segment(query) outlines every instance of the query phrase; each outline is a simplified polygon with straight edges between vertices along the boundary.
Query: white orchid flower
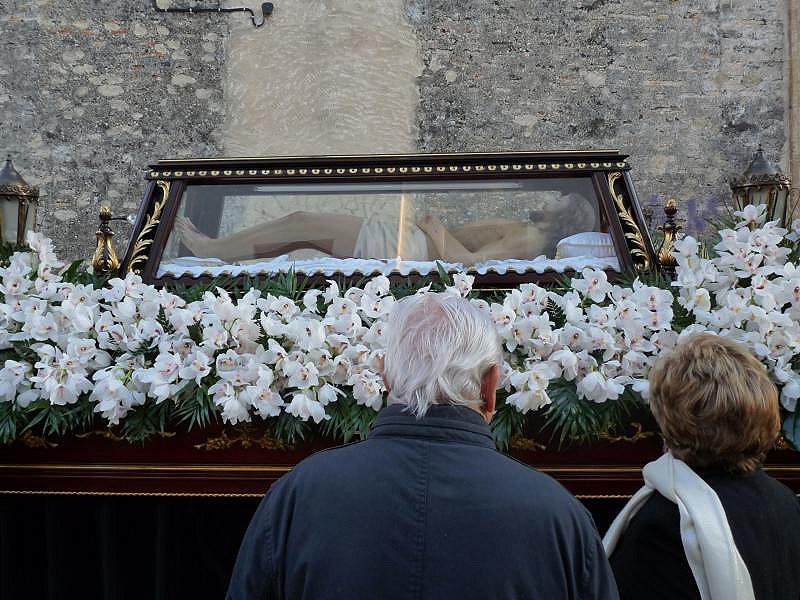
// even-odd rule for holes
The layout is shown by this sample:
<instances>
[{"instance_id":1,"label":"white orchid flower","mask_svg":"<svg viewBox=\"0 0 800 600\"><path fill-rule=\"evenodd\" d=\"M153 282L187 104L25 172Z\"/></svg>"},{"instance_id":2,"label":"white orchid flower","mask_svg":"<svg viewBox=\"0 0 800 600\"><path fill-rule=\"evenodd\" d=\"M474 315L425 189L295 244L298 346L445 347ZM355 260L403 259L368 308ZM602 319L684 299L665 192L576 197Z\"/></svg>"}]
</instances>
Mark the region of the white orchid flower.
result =
<instances>
[{"instance_id":1,"label":"white orchid flower","mask_svg":"<svg viewBox=\"0 0 800 600\"><path fill-rule=\"evenodd\" d=\"M310 312L315 314L318 313L318 299L322 292L321 290L315 289L311 289L306 292L303 297L302 302L305 309Z\"/></svg>"},{"instance_id":2,"label":"white orchid flower","mask_svg":"<svg viewBox=\"0 0 800 600\"><path fill-rule=\"evenodd\" d=\"M536 411L549 404L551 401L546 391L542 389L529 390L513 393L506 398L506 403L514 407L522 413L525 414L530 411Z\"/></svg>"},{"instance_id":3,"label":"white orchid flower","mask_svg":"<svg viewBox=\"0 0 800 600\"><path fill-rule=\"evenodd\" d=\"M340 293L339 288L335 281L331 280L327 280L328 286L323 293L323 297L324 301L328 304L332 304L334 300L340 297Z\"/></svg>"},{"instance_id":4,"label":"white orchid flower","mask_svg":"<svg viewBox=\"0 0 800 600\"><path fill-rule=\"evenodd\" d=\"M302 389L319 386L317 367L312 363L308 363L304 364L298 361L292 361L286 360L282 365L282 372L288 379L286 386Z\"/></svg>"},{"instance_id":5,"label":"white orchid flower","mask_svg":"<svg viewBox=\"0 0 800 600\"><path fill-rule=\"evenodd\" d=\"M212 358L201 349L197 349L186 363L179 370L179 375L181 379L190 380L194 380L197 385L200 385L203 378L207 376L211 371Z\"/></svg>"},{"instance_id":6,"label":"white orchid flower","mask_svg":"<svg viewBox=\"0 0 800 600\"><path fill-rule=\"evenodd\" d=\"M611 291L611 286L608 282L607 276L605 272L601 270L589 269L588 268L583 270L580 278L574 278L572 281L572 289L584 296L589 298L596 303L602 302Z\"/></svg>"},{"instance_id":7,"label":"white orchid flower","mask_svg":"<svg viewBox=\"0 0 800 600\"><path fill-rule=\"evenodd\" d=\"M698 254L700 247L698 242L693 236L685 236L682 238L674 241L673 245L674 251L684 257L692 257Z\"/></svg>"},{"instance_id":8,"label":"white orchid flower","mask_svg":"<svg viewBox=\"0 0 800 600\"><path fill-rule=\"evenodd\" d=\"M366 370L357 375L352 382L353 388L353 396L358 404L362 404L375 410L381 410L383 403L383 385L379 376Z\"/></svg>"},{"instance_id":9,"label":"white orchid flower","mask_svg":"<svg viewBox=\"0 0 800 600\"><path fill-rule=\"evenodd\" d=\"M293 394L291 402L285 408L286 412L304 421L312 418L316 424L330 417L326 415L324 407L321 403L315 400L306 392L298 391Z\"/></svg>"},{"instance_id":10,"label":"white orchid flower","mask_svg":"<svg viewBox=\"0 0 800 600\"><path fill-rule=\"evenodd\" d=\"M379 297L386 296L390 290L390 280L384 275L380 275L373 278L364 286L364 293L372 296Z\"/></svg>"},{"instance_id":11,"label":"white orchid flower","mask_svg":"<svg viewBox=\"0 0 800 600\"><path fill-rule=\"evenodd\" d=\"M766 205L755 205L749 204L744 206L741 210L734 211L734 216L739 217L740 220L737 224L737 228L752 227L757 226L763 223L766 217Z\"/></svg>"}]
</instances>

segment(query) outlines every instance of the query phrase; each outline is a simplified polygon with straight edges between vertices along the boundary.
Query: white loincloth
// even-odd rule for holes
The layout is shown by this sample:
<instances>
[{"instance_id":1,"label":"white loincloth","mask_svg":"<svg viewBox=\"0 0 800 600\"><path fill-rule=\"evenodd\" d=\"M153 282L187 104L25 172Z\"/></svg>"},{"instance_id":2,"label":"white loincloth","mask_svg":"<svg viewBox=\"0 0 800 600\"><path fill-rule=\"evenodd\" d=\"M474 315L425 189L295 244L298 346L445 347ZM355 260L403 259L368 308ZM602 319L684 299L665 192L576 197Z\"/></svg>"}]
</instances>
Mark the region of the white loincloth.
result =
<instances>
[{"instance_id":1,"label":"white loincloth","mask_svg":"<svg viewBox=\"0 0 800 600\"><path fill-rule=\"evenodd\" d=\"M371 217L364 220L358 235L354 252L354 258L369 259L395 259L399 255L403 260L422 261L429 261L427 238L424 232L414 224L408 224L402 233L402 240L398 249L399 235L397 222L387 222Z\"/></svg>"}]
</instances>

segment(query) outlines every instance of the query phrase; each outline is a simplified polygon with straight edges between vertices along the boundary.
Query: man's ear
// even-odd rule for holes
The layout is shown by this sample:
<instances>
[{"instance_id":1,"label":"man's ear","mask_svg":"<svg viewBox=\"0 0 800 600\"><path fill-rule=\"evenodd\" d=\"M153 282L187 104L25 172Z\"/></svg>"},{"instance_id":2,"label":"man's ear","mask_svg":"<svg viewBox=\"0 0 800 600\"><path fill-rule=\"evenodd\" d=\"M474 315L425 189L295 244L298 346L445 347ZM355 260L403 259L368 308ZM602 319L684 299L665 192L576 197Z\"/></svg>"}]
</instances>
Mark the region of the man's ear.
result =
<instances>
[{"instance_id":1,"label":"man's ear","mask_svg":"<svg viewBox=\"0 0 800 600\"><path fill-rule=\"evenodd\" d=\"M496 390L500 380L500 371L499 366L495 364L490 367L481 377L481 391L480 393L482 402L481 411L487 423L492 419L496 406Z\"/></svg>"},{"instance_id":2,"label":"man's ear","mask_svg":"<svg viewBox=\"0 0 800 600\"><path fill-rule=\"evenodd\" d=\"M383 383L387 393L391 391L391 387L388 382L386 378L385 371L385 365L384 356L378 357L379 368Z\"/></svg>"}]
</instances>

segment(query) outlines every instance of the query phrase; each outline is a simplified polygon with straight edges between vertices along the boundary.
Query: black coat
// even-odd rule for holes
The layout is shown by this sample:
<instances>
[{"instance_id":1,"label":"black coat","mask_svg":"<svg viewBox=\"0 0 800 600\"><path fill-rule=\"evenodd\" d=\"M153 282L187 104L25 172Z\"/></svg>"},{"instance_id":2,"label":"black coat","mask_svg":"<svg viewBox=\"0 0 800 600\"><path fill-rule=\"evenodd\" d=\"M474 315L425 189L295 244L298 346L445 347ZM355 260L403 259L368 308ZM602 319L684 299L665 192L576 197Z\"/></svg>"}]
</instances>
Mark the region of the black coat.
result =
<instances>
[{"instance_id":1,"label":"black coat","mask_svg":"<svg viewBox=\"0 0 800 600\"><path fill-rule=\"evenodd\" d=\"M584 600L617 598L616 587L591 516L583 506L553 479L496 451L489 429L479 414L466 407L435 406L419 421L395 404L382 411L366 441L314 454L274 484L254 515L241 546L228 591L229 599L437 599L500 598L558 600L571 598Z\"/></svg>"},{"instance_id":2,"label":"black coat","mask_svg":"<svg viewBox=\"0 0 800 600\"><path fill-rule=\"evenodd\" d=\"M736 546L749 571L756 600L798 600L800 596L800 505L796 496L782 484L759 470L746 476L735 476L719 471L697 472L716 492L724 508ZM649 600L699 599L700 595L684 552L679 529L679 511L678 506L655 491L631 520L610 559L623 600L645 598Z\"/></svg>"}]
</instances>

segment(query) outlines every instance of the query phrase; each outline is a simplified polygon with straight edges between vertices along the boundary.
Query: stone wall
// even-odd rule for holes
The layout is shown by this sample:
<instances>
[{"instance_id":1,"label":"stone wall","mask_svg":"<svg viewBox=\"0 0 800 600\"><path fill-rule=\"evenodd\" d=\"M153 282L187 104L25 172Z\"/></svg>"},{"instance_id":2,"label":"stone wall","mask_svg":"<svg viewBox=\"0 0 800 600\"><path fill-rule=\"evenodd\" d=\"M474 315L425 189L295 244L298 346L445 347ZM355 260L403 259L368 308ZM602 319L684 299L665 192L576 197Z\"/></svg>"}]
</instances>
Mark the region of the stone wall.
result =
<instances>
[{"instance_id":1,"label":"stone wall","mask_svg":"<svg viewBox=\"0 0 800 600\"><path fill-rule=\"evenodd\" d=\"M54 239L64 258L88 257L92 253L100 203L109 203L118 216L135 212L143 196L145 167L149 161L168 156L216 155L222 151L221 136L224 111L221 80L228 21L217 18L156 15L148 1L56 0L0 0L0 150L13 153L15 166L29 183L41 186L40 228ZM126 222L115 223L118 250L122 250L130 228Z\"/></svg>"},{"instance_id":2,"label":"stone wall","mask_svg":"<svg viewBox=\"0 0 800 600\"><path fill-rule=\"evenodd\" d=\"M424 69L420 82L420 148L426 151L476 150L617 148L629 154L639 198L643 204L675 197L692 212L692 228L700 227L702 214L718 199L729 197L728 179L744 170L760 140L773 162L784 158L784 6L780 0L743 2L706 0L571 0L566 2L497 0L411 0L410 13L422 46Z\"/></svg>"},{"instance_id":3,"label":"stone wall","mask_svg":"<svg viewBox=\"0 0 800 600\"><path fill-rule=\"evenodd\" d=\"M12 151L18 171L42 189L41 228L54 239L65 258L90 256L99 203L108 201L119 216L134 211L143 196L145 164L159 158L215 155L591 148L618 148L629 154L642 204L676 196L691 215L695 229L713 200L728 196L726 180L744 169L757 142L762 142L770 158L788 166L786 25L786 0L563 0L279 0L267 26L253 30L245 17L167 15L155 13L149 0L111 2L76 0L0 0L0 151ZM118 240L127 238L127 226L118 224Z\"/></svg>"}]
</instances>

